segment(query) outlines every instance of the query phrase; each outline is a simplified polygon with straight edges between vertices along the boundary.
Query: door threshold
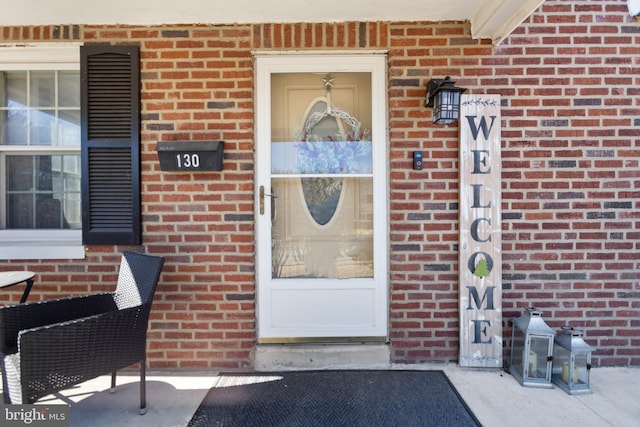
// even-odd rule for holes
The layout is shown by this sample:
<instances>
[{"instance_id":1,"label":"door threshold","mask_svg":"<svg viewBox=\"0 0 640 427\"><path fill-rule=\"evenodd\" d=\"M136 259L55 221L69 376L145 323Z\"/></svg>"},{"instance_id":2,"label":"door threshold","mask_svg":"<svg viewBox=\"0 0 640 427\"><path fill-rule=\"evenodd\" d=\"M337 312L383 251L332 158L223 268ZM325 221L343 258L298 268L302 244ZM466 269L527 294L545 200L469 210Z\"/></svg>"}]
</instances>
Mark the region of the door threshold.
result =
<instances>
[{"instance_id":1,"label":"door threshold","mask_svg":"<svg viewBox=\"0 0 640 427\"><path fill-rule=\"evenodd\" d=\"M382 343L388 342L386 337L294 337L290 338L284 337L279 337L275 338L259 338L259 344L359 344Z\"/></svg>"},{"instance_id":2,"label":"door threshold","mask_svg":"<svg viewBox=\"0 0 640 427\"><path fill-rule=\"evenodd\" d=\"M302 370L343 369L388 369L391 365L391 358L390 345L385 343L354 344L348 343L335 343L329 344L313 343L300 343L295 345L285 344L258 344L255 348L253 354L253 368L257 371Z\"/></svg>"}]
</instances>

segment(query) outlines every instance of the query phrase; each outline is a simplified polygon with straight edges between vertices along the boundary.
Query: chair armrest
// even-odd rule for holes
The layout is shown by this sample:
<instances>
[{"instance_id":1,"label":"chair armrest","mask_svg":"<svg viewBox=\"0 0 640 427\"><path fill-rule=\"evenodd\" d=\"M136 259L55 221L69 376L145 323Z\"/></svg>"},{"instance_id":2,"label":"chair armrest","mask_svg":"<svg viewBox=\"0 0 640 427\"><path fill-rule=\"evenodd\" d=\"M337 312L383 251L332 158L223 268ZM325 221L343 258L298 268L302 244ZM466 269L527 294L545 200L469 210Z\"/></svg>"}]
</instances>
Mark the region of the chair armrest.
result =
<instances>
[{"instance_id":1,"label":"chair armrest","mask_svg":"<svg viewBox=\"0 0 640 427\"><path fill-rule=\"evenodd\" d=\"M89 316L117 309L111 293L103 293L34 302L0 308L0 353L5 354L16 348L19 331Z\"/></svg>"},{"instance_id":2,"label":"chair armrest","mask_svg":"<svg viewBox=\"0 0 640 427\"><path fill-rule=\"evenodd\" d=\"M19 348L23 393L25 401L31 401L55 391L62 383L66 387L100 375L107 374L143 360L146 349L146 334L151 303L125 309L112 311L83 318L21 331L19 335ZM55 379L49 378L55 372Z\"/></svg>"}]
</instances>

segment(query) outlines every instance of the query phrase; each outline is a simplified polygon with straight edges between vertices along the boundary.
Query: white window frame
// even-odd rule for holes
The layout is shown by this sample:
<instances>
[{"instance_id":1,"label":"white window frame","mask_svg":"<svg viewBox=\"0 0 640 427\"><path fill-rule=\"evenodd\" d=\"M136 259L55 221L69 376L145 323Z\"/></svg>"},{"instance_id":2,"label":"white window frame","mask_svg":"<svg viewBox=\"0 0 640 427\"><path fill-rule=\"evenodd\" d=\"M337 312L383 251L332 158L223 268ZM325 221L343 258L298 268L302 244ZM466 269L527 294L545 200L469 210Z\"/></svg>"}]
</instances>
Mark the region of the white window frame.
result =
<instances>
[{"instance_id":1,"label":"white window frame","mask_svg":"<svg viewBox=\"0 0 640 427\"><path fill-rule=\"evenodd\" d=\"M62 259L84 259L86 250L82 244L82 230L2 230L0 232L0 260ZM1 71L12 70L80 70L80 64L79 43L43 43L41 44L11 45L0 45L0 67ZM55 147L56 154L80 153L80 146L76 147ZM0 146L0 157L12 151L18 151L16 147ZM42 147L34 147L26 150L22 147L19 152L32 151L34 155L42 151ZM5 177L0 175L0 194L5 195Z\"/></svg>"}]
</instances>

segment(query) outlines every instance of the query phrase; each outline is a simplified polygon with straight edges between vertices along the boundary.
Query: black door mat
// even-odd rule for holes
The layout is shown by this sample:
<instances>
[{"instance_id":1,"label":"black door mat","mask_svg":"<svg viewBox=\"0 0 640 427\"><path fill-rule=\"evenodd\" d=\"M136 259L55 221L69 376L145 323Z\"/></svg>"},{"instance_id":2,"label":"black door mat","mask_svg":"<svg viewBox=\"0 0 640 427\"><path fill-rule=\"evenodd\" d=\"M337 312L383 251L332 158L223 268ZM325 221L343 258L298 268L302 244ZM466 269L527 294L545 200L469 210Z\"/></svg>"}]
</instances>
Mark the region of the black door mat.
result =
<instances>
[{"instance_id":1,"label":"black door mat","mask_svg":"<svg viewBox=\"0 0 640 427\"><path fill-rule=\"evenodd\" d=\"M334 370L326 371L264 372L242 373L221 373L215 387L210 390L190 421L188 427L223 426L397 426L434 426L461 427L481 425L460 396L443 371L371 370Z\"/></svg>"}]
</instances>

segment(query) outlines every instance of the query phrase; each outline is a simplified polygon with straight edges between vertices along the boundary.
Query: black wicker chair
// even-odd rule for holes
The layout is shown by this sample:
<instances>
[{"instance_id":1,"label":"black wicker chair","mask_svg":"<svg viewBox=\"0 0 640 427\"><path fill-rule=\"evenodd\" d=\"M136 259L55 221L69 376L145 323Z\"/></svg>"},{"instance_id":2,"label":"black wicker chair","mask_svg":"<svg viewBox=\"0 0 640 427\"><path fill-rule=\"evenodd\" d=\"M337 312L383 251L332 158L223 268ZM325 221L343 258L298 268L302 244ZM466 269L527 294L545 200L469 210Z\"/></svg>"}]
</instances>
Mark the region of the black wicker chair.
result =
<instances>
[{"instance_id":1,"label":"black wicker chair","mask_svg":"<svg viewBox=\"0 0 640 427\"><path fill-rule=\"evenodd\" d=\"M112 293L105 293L22 304L0 308L0 363L2 371L4 402L14 404L29 404L45 396L102 375L112 373L111 388L115 389L116 371L136 363L140 362L140 414L146 413L145 367L147 326L154 294L164 262L164 258L131 252L123 252L116 290Z\"/></svg>"}]
</instances>

